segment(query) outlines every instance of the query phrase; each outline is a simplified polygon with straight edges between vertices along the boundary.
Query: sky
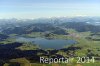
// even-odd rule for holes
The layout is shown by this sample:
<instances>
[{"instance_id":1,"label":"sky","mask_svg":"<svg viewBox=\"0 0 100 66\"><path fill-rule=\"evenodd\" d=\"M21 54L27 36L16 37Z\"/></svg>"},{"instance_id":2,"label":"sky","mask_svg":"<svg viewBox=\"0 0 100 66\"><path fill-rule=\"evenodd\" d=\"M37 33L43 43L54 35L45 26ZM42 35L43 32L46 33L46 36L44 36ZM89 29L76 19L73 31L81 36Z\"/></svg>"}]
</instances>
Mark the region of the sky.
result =
<instances>
[{"instance_id":1,"label":"sky","mask_svg":"<svg viewBox=\"0 0 100 66\"><path fill-rule=\"evenodd\" d=\"M37 18L48 17L46 18L51 17L68 17L83 16L100 16L100 0L0 0L0 18L20 18L24 19L29 18Z\"/></svg>"}]
</instances>

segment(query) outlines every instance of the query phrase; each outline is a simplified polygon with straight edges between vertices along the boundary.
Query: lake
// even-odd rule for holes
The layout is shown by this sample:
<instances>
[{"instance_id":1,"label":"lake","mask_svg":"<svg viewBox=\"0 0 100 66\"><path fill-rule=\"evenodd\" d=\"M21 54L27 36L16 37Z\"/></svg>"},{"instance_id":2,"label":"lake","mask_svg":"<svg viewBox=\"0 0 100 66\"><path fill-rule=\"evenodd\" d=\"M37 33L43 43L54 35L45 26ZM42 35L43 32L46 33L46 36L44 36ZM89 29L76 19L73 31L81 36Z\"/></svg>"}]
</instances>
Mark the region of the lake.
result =
<instances>
[{"instance_id":1,"label":"lake","mask_svg":"<svg viewBox=\"0 0 100 66\"><path fill-rule=\"evenodd\" d=\"M18 37L17 36L16 41L23 42L33 42L31 43L36 44L42 49L60 49L65 47L63 46L69 45L76 44L76 41L75 40L71 40L57 39L53 39L39 38L28 38L22 37Z\"/></svg>"}]
</instances>

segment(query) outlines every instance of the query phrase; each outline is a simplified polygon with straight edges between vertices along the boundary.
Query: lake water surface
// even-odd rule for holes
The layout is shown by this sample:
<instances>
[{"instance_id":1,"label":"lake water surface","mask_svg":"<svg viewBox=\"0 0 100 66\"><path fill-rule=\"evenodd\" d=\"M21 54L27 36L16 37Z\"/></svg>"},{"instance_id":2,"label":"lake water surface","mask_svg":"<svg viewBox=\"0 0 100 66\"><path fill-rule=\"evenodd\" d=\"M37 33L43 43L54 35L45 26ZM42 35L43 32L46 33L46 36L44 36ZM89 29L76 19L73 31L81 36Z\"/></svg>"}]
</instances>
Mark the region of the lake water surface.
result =
<instances>
[{"instance_id":1,"label":"lake water surface","mask_svg":"<svg viewBox=\"0 0 100 66\"><path fill-rule=\"evenodd\" d=\"M65 47L63 46L69 45L76 44L76 41L75 40L71 40L57 39L53 39L39 38L28 38L22 37L18 37L17 36L16 41L25 42L33 42L33 43L38 45L40 48L45 49L60 49Z\"/></svg>"}]
</instances>

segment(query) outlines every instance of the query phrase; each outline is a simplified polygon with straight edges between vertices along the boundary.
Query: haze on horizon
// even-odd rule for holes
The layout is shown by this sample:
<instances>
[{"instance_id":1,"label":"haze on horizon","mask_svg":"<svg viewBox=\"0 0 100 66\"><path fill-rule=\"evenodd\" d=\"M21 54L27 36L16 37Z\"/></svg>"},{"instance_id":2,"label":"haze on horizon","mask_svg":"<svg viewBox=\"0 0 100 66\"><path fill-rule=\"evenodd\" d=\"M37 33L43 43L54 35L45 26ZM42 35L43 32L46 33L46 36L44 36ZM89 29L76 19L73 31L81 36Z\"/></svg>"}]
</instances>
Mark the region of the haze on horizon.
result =
<instances>
[{"instance_id":1,"label":"haze on horizon","mask_svg":"<svg viewBox=\"0 0 100 66\"><path fill-rule=\"evenodd\" d=\"M33 18L48 17L46 18L51 17L63 17L67 16L69 17L80 16L100 16L100 0L0 0L0 18Z\"/></svg>"}]
</instances>

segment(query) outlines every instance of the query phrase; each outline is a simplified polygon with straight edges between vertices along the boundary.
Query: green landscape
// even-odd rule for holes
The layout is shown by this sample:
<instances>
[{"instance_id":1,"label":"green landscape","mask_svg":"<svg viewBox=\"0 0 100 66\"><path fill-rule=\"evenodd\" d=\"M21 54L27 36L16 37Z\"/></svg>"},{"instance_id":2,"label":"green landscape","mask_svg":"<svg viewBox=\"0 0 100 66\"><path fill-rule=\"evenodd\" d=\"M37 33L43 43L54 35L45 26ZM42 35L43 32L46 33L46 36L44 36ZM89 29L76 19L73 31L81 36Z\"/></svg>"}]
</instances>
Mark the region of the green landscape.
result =
<instances>
[{"instance_id":1,"label":"green landscape","mask_svg":"<svg viewBox=\"0 0 100 66\"><path fill-rule=\"evenodd\" d=\"M100 64L100 25L89 24L84 22L69 22L59 23L59 18L54 20L54 23L50 23L49 19L45 19L45 21L48 20L48 22L38 23L38 21L36 22L33 21L35 20L31 20L32 22L28 22L29 20L27 20L28 23L29 24L25 23L23 25L23 22L15 24L14 23L6 25L1 26L1 28L3 28L0 33L0 66L99 66ZM59 58L63 57L64 58L71 58L71 62L69 63L50 63L52 64L44 63L40 63L40 57L51 58ZM85 57L85 59L81 59L83 60L79 62L81 63L77 63L78 59L77 57ZM50 41L54 42L53 49L51 45L49 45L48 41ZM61 41L62 44L58 45L55 41ZM70 44L70 42L69 40L73 41L74 40L75 42ZM65 41L65 42L64 46L62 46L64 42L62 41ZM42 45L47 45L44 47L40 45ZM39 42L41 44L36 44L37 41L37 43ZM91 59L90 60L89 62L87 58ZM69 43L68 45L67 41L68 39ZM38 20L41 21L43 20ZM58 23L57 21L58 19ZM7 28L4 28L5 27ZM20 40L17 40L18 39ZM45 43L47 44L44 44ZM57 48L58 47L60 48ZM92 61L93 60L95 61Z\"/></svg>"}]
</instances>

